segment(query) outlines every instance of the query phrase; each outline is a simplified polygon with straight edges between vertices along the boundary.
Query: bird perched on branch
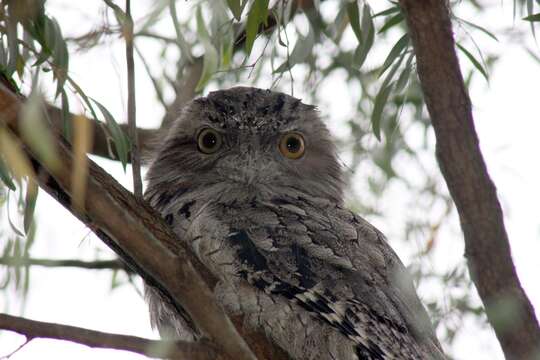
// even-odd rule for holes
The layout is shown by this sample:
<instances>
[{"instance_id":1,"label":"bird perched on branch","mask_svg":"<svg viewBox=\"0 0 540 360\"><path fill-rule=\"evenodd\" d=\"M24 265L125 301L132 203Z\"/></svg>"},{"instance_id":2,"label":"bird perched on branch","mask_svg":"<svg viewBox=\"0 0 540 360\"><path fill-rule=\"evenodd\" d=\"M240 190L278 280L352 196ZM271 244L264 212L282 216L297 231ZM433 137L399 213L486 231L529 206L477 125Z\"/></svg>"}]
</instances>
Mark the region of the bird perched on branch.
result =
<instances>
[{"instance_id":1,"label":"bird perched on branch","mask_svg":"<svg viewBox=\"0 0 540 360\"><path fill-rule=\"evenodd\" d=\"M342 174L330 135L314 107L282 93L246 87L236 87L196 99L186 106L155 154L147 176L148 186L146 197L219 281L214 290L216 299L230 315L243 315L244 326L264 333L294 359L445 359L426 312L418 298L408 273L381 233L365 220L343 207ZM152 323L164 335L186 340L196 339L199 335L188 315L172 309L153 288L146 287Z\"/></svg>"}]
</instances>

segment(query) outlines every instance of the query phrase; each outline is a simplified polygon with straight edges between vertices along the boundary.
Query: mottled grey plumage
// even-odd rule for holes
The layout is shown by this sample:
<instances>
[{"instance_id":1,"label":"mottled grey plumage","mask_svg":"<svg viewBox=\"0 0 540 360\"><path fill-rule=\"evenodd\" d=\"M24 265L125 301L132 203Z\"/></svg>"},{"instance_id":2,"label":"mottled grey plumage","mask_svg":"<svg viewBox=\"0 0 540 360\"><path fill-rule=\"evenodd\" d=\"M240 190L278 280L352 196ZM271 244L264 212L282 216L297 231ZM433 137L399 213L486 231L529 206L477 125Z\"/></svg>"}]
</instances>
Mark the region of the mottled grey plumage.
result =
<instances>
[{"instance_id":1,"label":"mottled grey plumage","mask_svg":"<svg viewBox=\"0 0 540 360\"><path fill-rule=\"evenodd\" d=\"M341 171L329 133L314 108L284 94L246 87L237 87L228 90L212 92L208 97L196 99L186 107L157 151L149 170L146 197L174 229L181 240L189 244L200 259L220 281L214 290L217 298L229 314L242 314L247 327L261 329L295 359L445 359L428 318L405 268L379 231L360 217L343 208ZM152 323L163 334L189 340L198 336L188 316L174 311L151 288L147 288ZM300 133L305 141L305 154L298 159L287 158L279 150L280 137L290 132ZM221 134L222 145L215 153L205 154L198 148L197 137L203 128L212 128Z\"/></svg>"}]
</instances>

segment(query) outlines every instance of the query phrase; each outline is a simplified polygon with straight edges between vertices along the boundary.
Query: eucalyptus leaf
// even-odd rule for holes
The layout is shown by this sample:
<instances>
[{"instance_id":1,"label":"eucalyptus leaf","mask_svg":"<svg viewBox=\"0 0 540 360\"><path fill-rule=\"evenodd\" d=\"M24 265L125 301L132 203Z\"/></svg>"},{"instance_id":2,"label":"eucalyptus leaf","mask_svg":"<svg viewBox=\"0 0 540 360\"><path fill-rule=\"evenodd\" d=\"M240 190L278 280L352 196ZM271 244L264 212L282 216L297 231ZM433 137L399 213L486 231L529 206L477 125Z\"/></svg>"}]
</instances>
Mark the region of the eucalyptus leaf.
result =
<instances>
[{"instance_id":1,"label":"eucalyptus leaf","mask_svg":"<svg viewBox=\"0 0 540 360\"><path fill-rule=\"evenodd\" d=\"M482 32L488 36L496 41L499 41L497 37L491 32L486 29L485 28L473 23L463 19L459 18L459 21L469 26Z\"/></svg>"},{"instance_id":2,"label":"eucalyptus leaf","mask_svg":"<svg viewBox=\"0 0 540 360\"><path fill-rule=\"evenodd\" d=\"M227 0L227 4L233 15L237 21L240 21L243 8L242 9L241 1L239 0Z\"/></svg>"},{"instance_id":3,"label":"eucalyptus leaf","mask_svg":"<svg viewBox=\"0 0 540 360\"><path fill-rule=\"evenodd\" d=\"M90 98L98 107L104 118L106 123L108 132L112 139L115 146L116 152L122 164L124 171L126 170L126 165L127 165L130 146L129 138L127 136L122 130L108 109L96 100L92 98Z\"/></svg>"},{"instance_id":4,"label":"eucalyptus leaf","mask_svg":"<svg viewBox=\"0 0 540 360\"><path fill-rule=\"evenodd\" d=\"M381 140L380 129L381 120L384 108L388 100L389 96L393 89L395 83L392 83L387 86L383 87L376 96L374 101L374 105L371 118L372 129L374 134L379 141Z\"/></svg>"},{"instance_id":5,"label":"eucalyptus leaf","mask_svg":"<svg viewBox=\"0 0 540 360\"><path fill-rule=\"evenodd\" d=\"M290 69L297 64L304 62L308 57L311 53L312 50L315 43L315 36L312 28L310 25L308 33L304 38L300 34L294 48L287 60L280 65L273 73L281 73Z\"/></svg>"},{"instance_id":6,"label":"eucalyptus leaf","mask_svg":"<svg viewBox=\"0 0 540 360\"><path fill-rule=\"evenodd\" d=\"M36 181L30 178L27 183L27 187L26 191L24 213L24 228L25 234L28 234L33 221L35 208L36 203L38 194L38 186Z\"/></svg>"},{"instance_id":7,"label":"eucalyptus leaf","mask_svg":"<svg viewBox=\"0 0 540 360\"><path fill-rule=\"evenodd\" d=\"M383 33L385 32L396 25L400 23L404 20L404 16L401 12L399 13L388 20L379 31L378 34Z\"/></svg>"},{"instance_id":8,"label":"eucalyptus leaf","mask_svg":"<svg viewBox=\"0 0 540 360\"><path fill-rule=\"evenodd\" d=\"M540 20L540 13L536 13L538 14L533 14L526 17L521 20L523 20L531 22L539 22Z\"/></svg>"},{"instance_id":9,"label":"eucalyptus leaf","mask_svg":"<svg viewBox=\"0 0 540 360\"><path fill-rule=\"evenodd\" d=\"M360 23L359 9L356 1L352 2L347 3L346 7L347 9L347 13L351 27L357 38L359 42L362 42L362 33Z\"/></svg>"},{"instance_id":10,"label":"eucalyptus leaf","mask_svg":"<svg viewBox=\"0 0 540 360\"><path fill-rule=\"evenodd\" d=\"M354 63L358 68L362 66L374 42L375 30L371 14L371 10L368 4L366 3L363 8L362 15L362 20L361 24L362 30L362 40L360 44L357 48L354 55Z\"/></svg>"},{"instance_id":11,"label":"eucalyptus leaf","mask_svg":"<svg viewBox=\"0 0 540 360\"><path fill-rule=\"evenodd\" d=\"M456 43L456 45L460 51L462 51L469 60L477 70L479 70L482 75L483 75L485 79L489 81L489 77L487 72L479 61L466 49L458 43Z\"/></svg>"},{"instance_id":12,"label":"eucalyptus leaf","mask_svg":"<svg viewBox=\"0 0 540 360\"><path fill-rule=\"evenodd\" d=\"M245 50L248 56L251 54L252 48L255 40L258 33L259 28L262 23L266 23L267 18L268 14L268 8L269 0L257 0L253 2L253 3L249 11L248 16L246 27L246 35Z\"/></svg>"},{"instance_id":13,"label":"eucalyptus leaf","mask_svg":"<svg viewBox=\"0 0 540 360\"><path fill-rule=\"evenodd\" d=\"M375 18L377 17L390 15L401 11L400 7L398 6L396 6L382 11L373 15L372 17Z\"/></svg>"},{"instance_id":14,"label":"eucalyptus leaf","mask_svg":"<svg viewBox=\"0 0 540 360\"><path fill-rule=\"evenodd\" d=\"M0 156L0 179L10 190L14 191L16 190L16 186L11 177L11 175L8 168L6 164Z\"/></svg>"},{"instance_id":15,"label":"eucalyptus leaf","mask_svg":"<svg viewBox=\"0 0 540 360\"><path fill-rule=\"evenodd\" d=\"M378 76L380 77L392 64L395 60L401 53L407 49L409 42L409 36L406 32L394 45L390 51L382 66Z\"/></svg>"}]
</instances>

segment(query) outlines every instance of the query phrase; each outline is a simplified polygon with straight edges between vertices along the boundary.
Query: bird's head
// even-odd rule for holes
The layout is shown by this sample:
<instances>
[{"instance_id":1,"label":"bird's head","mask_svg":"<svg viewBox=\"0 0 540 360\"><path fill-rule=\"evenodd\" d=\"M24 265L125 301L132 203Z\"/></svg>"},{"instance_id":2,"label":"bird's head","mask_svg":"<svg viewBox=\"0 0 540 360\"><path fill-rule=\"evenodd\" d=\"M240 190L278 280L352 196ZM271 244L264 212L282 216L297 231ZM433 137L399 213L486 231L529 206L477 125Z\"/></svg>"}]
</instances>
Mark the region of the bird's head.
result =
<instances>
[{"instance_id":1,"label":"bird's head","mask_svg":"<svg viewBox=\"0 0 540 360\"><path fill-rule=\"evenodd\" d=\"M263 196L273 196L280 193L301 194L327 199L336 203L342 203L342 178L334 144L326 127L320 119L314 106L304 104L298 99L281 93L247 87L236 87L231 89L212 92L207 96L196 99L186 106L164 140L155 156L147 176L153 186L178 187L182 190L196 188L200 191L206 188L211 193L222 196L227 193Z\"/></svg>"}]
</instances>

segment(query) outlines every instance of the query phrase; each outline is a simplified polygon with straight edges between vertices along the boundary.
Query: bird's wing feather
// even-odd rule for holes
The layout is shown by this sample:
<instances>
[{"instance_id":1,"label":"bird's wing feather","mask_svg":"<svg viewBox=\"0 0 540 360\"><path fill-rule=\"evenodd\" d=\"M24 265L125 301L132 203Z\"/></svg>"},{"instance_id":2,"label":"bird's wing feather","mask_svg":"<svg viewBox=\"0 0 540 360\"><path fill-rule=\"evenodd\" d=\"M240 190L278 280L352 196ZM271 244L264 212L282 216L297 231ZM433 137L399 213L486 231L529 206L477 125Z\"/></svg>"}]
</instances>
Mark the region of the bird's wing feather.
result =
<instances>
[{"instance_id":1,"label":"bird's wing feather","mask_svg":"<svg viewBox=\"0 0 540 360\"><path fill-rule=\"evenodd\" d=\"M228 239L235 249L241 263L239 274L252 285L267 293L279 295L292 300L315 317L332 327L356 343L359 359L413 359L426 358L426 354L435 359L443 359L442 353L438 356L438 343L431 329L427 315L416 295L411 281L404 267L378 231L368 223L346 210L333 206L321 210L317 207L292 205L283 200L266 204L266 209L259 211L252 209L245 218L240 218L236 227L232 227ZM267 217L266 221L261 221L260 216Z\"/></svg>"}]
</instances>

